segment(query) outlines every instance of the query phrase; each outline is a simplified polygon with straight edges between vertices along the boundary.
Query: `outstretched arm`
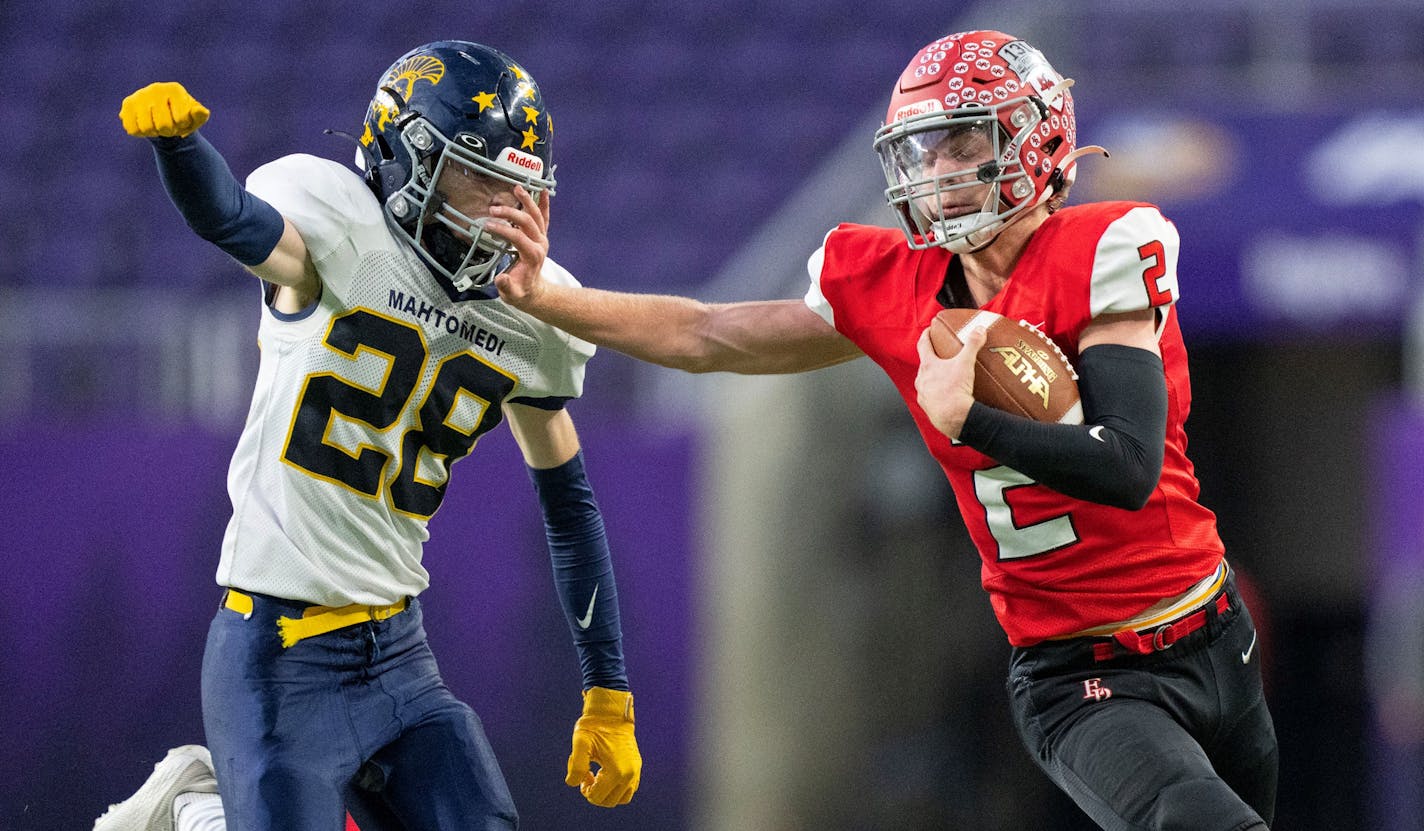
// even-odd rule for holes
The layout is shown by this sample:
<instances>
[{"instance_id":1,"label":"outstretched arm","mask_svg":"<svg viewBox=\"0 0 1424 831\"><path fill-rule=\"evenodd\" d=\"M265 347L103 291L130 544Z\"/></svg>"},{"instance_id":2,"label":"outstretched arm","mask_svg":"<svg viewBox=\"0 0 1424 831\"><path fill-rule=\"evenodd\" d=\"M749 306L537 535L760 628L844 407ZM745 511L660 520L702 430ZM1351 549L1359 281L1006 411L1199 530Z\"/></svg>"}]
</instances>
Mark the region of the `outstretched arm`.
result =
<instances>
[{"instance_id":1,"label":"outstretched arm","mask_svg":"<svg viewBox=\"0 0 1424 831\"><path fill-rule=\"evenodd\" d=\"M280 287L274 303L281 311L298 311L315 298L321 285L304 243L296 229L269 204L248 192L235 178L223 157L197 130L206 123L211 113L178 82L156 82L140 89L123 99L119 117L127 134L150 139L160 176L172 202L196 234L218 246L263 280Z\"/></svg>"},{"instance_id":2,"label":"outstretched arm","mask_svg":"<svg viewBox=\"0 0 1424 831\"><path fill-rule=\"evenodd\" d=\"M550 284L541 275L549 213L547 193L537 200L516 188L521 207L493 207L490 214L506 223L488 228L511 242L520 253L517 265L494 279L503 298L512 306L580 338L648 362L691 372L727 371L748 374L777 374L807 371L847 361L863 353L798 299L711 304L679 296L629 293Z\"/></svg>"},{"instance_id":3,"label":"outstretched arm","mask_svg":"<svg viewBox=\"0 0 1424 831\"><path fill-rule=\"evenodd\" d=\"M617 350L644 361L694 373L722 371L749 374L782 374L808 371L840 363L861 356L860 350L798 299L709 304L679 296L614 292L588 288L550 285L524 310L582 339Z\"/></svg>"}]
</instances>

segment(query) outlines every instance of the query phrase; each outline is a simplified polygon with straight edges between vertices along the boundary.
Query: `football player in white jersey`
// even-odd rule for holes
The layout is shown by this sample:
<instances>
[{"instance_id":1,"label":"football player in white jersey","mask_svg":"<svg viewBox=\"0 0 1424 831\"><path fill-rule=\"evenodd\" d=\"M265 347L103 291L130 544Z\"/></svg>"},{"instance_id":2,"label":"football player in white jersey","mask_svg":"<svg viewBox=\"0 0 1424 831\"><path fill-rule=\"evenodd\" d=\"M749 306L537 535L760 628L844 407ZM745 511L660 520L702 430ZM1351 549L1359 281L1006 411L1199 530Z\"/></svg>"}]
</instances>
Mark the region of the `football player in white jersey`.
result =
<instances>
[{"instance_id":1,"label":"football player in white jersey","mask_svg":"<svg viewBox=\"0 0 1424 831\"><path fill-rule=\"evenodd\" d=\"M616 586L601 516L585 474L581 446L564 402L580 395L591 345L508 306L491 285L495 274L532 268L551 284L578 285L570 274L547 257L547 205L554 188L549 113L534 79L508 55L473 42L441 41L414 48L385 71L367 111L357 161L360 172L308 155L287 156L256 169L243 187L199 131L210 113L177 82L154 83L125 98L120 114L126 132L151 140L163 185L191 229L238 260L262 281L261 362L251 407L229 470L232 507L217 573L223 599L209 632L201 678L206 746L174 749L139 792L98 819L95 829L174 828L180 806L244 829L342 830L348 809L364 831L385 828L514 829L516 808L476 715L445 688L427 643L417 597L429 582L421 561L428 521L441 504L452 465L507 416L542 506L558 594L580 655L584 691L565 780L593 803L610 808L631 800L642 770L621 643ZM522 251L490 231L492 206L520 207L519 192L541 205L534 242L522 233Z\"/></svg>"}]
</instances>

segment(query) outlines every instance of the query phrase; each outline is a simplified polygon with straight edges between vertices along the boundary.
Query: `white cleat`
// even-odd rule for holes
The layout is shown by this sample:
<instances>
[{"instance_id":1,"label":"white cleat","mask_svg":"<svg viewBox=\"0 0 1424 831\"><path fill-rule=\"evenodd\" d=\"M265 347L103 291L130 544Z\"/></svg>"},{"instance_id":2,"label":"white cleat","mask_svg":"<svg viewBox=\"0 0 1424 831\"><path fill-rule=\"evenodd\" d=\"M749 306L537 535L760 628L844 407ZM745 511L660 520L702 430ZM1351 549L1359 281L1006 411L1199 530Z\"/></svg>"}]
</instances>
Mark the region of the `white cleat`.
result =
<instances>
[{"instance_id":1,"label":"white cleat","mask_svg":"<svg viewBox=\"0 0 1424 831\"><path fill-rule=\"evenodd\" d=\"M113 805L94 823L94 831L175 831L173 801L181 793L217 793L218 789L208 748L198 745L186 745L170 749L166 756L154 766L154 772L134 794L122 802Z\"/></svg>"}]
</instances>

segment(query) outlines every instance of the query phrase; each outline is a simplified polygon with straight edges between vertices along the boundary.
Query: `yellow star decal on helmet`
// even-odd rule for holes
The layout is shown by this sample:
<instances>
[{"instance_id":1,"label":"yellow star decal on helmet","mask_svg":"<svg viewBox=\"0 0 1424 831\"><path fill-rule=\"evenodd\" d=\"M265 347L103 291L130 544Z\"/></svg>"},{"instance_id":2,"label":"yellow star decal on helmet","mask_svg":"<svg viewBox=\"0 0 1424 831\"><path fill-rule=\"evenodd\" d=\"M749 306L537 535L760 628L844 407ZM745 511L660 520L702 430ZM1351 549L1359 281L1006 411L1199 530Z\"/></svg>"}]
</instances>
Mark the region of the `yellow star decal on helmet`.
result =
<instances>
[{"instance_id":1,"label":"yellow star decal on helmet","mask_svg":"<svg viewBox=\"0 0 1424 831\"><path fill-rule=\"evenodd\" d=\"M483 92L470 99L479 105L479 112L483 112L486 109L491 108L496 97L494 93L487 92Z\"/></svg>"},{"instance_id":2,"label":"yellow star decal on helmet","mask_svg":"<svg viewBox=\"0 0 1424 831\"><path fill-rule=\"evenodd\" d=\"M522 132L523 142L520 149L533 149L538 140L538 136L533 127L531 127Z\"/></svg>"},{"instance_id":3,"label":"yellow star decal on helmet","mask_svg":"<svg viewBox=\"0 0 1424 831\"><path fill-rule=\"evenodd\" d=\"M526 123L531 124L537 124L539 113L538 109L524 105L522 108L526 117Z\"/></svg>"},{"instance_id":4,"label":"yellow star decal on helmet","mask_svg":"<svg viewBox=\"0 0 1424 831\"><path fill-rule=\"evenodd\" d=\"M513 73L518 80L525 80L527 76L519 66L515 65L509 65L507 68Z\"/></svg>"}]
</instances>

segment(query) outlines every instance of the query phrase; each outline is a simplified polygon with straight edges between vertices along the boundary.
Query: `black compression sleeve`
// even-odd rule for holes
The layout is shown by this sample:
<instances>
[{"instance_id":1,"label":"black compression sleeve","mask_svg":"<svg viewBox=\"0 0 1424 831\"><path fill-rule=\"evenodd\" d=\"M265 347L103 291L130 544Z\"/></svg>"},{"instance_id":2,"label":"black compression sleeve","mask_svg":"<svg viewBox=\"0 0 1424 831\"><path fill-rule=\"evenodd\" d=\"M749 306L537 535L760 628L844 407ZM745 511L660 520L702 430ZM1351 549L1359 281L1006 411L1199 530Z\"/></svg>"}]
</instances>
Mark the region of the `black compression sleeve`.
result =
<instances>
[{"instance_id":1,"label":"black compression sleeve","mask_svg":"<svg viewBox=\"0 0 1424 831\"><path fill-rule=\"evenodd\" d=\"M183 137L160 137L151 140L161 180L173 203L193 231L247 266L258 265L268 258L281 239L285 224L282 215L268 203L247 191L236 179L223 157L198 131Z\"/></svg>"},{"instance_id":2,"label":"black compression sleeve","mask_svg":"<svg viewBox=\"0 0 1424 831\"><path fill-rule=\"evenodd\" d=\"M551 469L528 468L542 508L555 583L579 655L585 689L597 686L623 691L629 690L621 640L622 636L616 583L604 523L585 471L583 453L579 451L568 462Z\"/></svg>"},{"instance_id":3,"label":"black compression sleeve","mask_svg":"<svg viewBox=\"0 0 1424 831\"><path fill-rule=\"evenodd\" d=\"M1164 461L1167 397L1162 359L1147 350L1115 344L1099 344L1083 351L1078 361L1079 387L1085 419L1084 425L1044 424L976 403L971 408L960 435L960 441L1044 485L1070 497L1135 510L1144 506L1157 486Z\"/></svg>"}]
</instances>

